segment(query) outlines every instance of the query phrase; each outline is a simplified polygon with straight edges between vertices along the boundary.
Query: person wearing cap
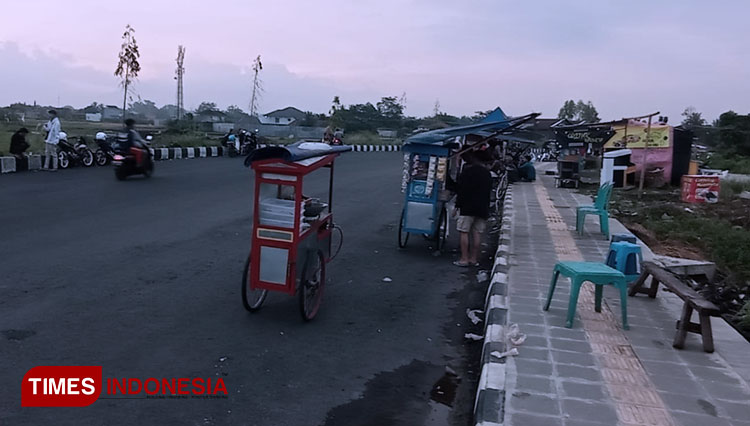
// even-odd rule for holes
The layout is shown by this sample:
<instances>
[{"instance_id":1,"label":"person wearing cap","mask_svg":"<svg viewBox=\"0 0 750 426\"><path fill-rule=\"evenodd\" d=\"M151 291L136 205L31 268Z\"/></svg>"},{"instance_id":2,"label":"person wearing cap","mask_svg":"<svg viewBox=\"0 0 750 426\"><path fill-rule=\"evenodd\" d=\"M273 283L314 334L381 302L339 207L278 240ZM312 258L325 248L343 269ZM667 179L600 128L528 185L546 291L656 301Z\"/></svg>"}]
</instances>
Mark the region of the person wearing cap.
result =
<instances>
[{"instance_id":1,"label":"person wearing cap","mask_svg":"<svg viewBox=\"0 0 750 426\"><path fill-rule=\"evenodd\" d=\"M61 124L59 119L55 110L50 110L49 112L50 120L44 125L44 129L47 133L45 141L45 158L43 170L57 171L58 167L57 146L60 140ZM52 168L50 168L50 159L51 161Z\"/></svg>"},{"instance_id":2,"label":"person wearing cap","mask_svg":"<svg viewBox=\"0 0 750 426\"><path fill-rule=\"evenodd\" d=\"M25 151L30 147L29 143L25 139L29 132L27 128L22 127L13 134L11 138L10 150L10 154L14 156L18 159L25 159Z\"/></svg>"}]
</instances>

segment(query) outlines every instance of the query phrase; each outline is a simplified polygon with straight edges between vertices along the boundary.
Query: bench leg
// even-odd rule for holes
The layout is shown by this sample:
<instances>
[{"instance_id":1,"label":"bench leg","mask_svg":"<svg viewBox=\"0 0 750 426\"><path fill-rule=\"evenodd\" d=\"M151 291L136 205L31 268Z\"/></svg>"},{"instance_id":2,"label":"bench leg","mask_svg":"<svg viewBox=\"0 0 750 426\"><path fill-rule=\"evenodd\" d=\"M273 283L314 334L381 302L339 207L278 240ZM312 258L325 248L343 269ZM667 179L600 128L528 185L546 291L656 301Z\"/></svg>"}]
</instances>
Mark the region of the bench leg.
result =
<instances>
[{"instance_id":1,"label":"bench leg","mask_svg":"<svg viewBox=\"0 0 750 426\"><path fill-rule=\"evenodd\" d=\"M560 273L556 268L553 272L552 278L550 284L548 291L548 294L546 302L543 308L544 312L548 310L551 302L558 278Z\"/></svg>"},{"instance_id":2,"label":"bench leg","mask_svg":"<svg viewBox=\"0 0 750 426\"><path fill-rule=\"evenodd\" d=\"M710 353L714 352L714 347L712 334L711 323L711 319L709 315L699 312L700 324L701 332L703 343L703 347L704 351Z\"/></svg>"},{"instance_id":3,"label":"bench leg","mask_svg":"<svg viewBox=\"0 0 750 426\"><path fill-rule=\"evenodd\" d=\"M648 290L648 296L653 299L657 297L658 288L660 283L656 278L652 277L651 285L650 286Z\"/></svg>"},{"instance_id":4,"label":"bench leg","mask_svg":"<svg viewBox=\"0 0 750 426\"><path fill-rule=\"evenodd\" d=\"M688 331L693 309L690 305L686 302L683 307L681 319L678 323L677 331L674 338L673 347L679 349L683 349Z\"/></svg>"},{"instance_id":5,"label":"bench leg","mask_svg":"<svg viewBox=\"0 0 750 426\"><path fill-rule=\"evenodd\" d=\"M644 270L639 277L632 286L629 291L628 295L630 296L634 296L640 292L643 286L649 275L649 273L648 272Z\"/></svg>"},{"instance_id":6,"label":"bench leg","mask_svg":"<svg viewBox=\"0 0 750 426\"><path fill-rule=\"evenodd\" d=\"M567 315L566 322L566 328L572 328L573 323L575 315L580 289L584 281L576 280L571 283L571 290Z\"/></svg>"},{"instance_id":7,"label":"bench leg","mask_svg":"<svg viewBox=\"0 0 750 426\"><path fill-rule=\"evenodd\" d=\"M599 284L595 285L595 312L600 313L601 311L601 304L603 293L603 285L597 285Z\"/></svg>"}]
</instances>

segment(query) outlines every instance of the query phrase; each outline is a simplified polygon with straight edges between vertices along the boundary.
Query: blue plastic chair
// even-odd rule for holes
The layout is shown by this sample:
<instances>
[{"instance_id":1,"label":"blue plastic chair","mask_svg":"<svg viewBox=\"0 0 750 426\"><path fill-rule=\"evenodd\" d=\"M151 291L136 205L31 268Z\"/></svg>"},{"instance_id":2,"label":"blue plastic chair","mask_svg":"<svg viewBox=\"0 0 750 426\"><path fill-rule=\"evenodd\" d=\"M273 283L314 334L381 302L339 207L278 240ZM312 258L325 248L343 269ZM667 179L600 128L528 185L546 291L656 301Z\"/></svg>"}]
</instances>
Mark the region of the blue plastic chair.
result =
<instances>
[{"instance_id":1,"label":"blue plastic chair","mask_svg":"<svg viewBox=\"0 0 750 426\"><path fill-rule=\"evenodd\" d=\"M609 238L608 215L608 206L613 186L610 182L600 186L600 187L597 193L594 205L586 205L578 207L576 213L576 229L579 235L583 235L585 221L586 215L598 215L600 222L600 229L607 239Z\"/></svg>"},{"instance_id":2,"label":"blue plastic chair","mask_svg":"<svg viewBox=\"0 0 750 426\"><path fill-rule=\"evenodd\" d=\"M595 283L595 312L601 312L601 303L604 285L613 285L620 291L622 323L624 329L629 329L627 318L627 285L624 274L619 271L601 263L591 262L572 262L566 261L555 264L546 302L543 308L545 312L549 309L558 278L560 274L571 279L571 289L566 321L566 328L572 328L580 289L583 283L587 281Z\"/></svg>"},{"instance_id":3,"label":"blue plastic chair","mask_svg":"<svg viewBox=\"0 0 750 426\"><path fill-rule=\"evenodd\" d=\"M627 284L633 282L639 277L641 270L640 266L643 262L642 253L640 245L622 241L610 244L610 248L605 264L621 272L625 275Z\"/></svg>"}]
</instances>

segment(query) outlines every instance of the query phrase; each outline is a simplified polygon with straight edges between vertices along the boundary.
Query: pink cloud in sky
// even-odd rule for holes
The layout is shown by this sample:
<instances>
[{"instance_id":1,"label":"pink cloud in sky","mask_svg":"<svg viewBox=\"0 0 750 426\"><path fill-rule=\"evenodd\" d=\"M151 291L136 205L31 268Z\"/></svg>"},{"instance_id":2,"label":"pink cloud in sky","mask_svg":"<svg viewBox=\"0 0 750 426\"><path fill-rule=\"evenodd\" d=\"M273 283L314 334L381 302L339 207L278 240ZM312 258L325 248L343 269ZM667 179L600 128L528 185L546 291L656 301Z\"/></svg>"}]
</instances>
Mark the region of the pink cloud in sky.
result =
<instances>
[{"instance_id":1,"label":"pink cloud in sky","mask_svg":"<svg viewBox=\"0 0 750 426\"><path fill-rule=\"evenodd\" d=\"M407 114L427 115L438 98L444 111L459 115L499 106L516 115L536 110L553 117L566 98L591 100L606 119L661 110L676 123L683 108L692 105L710 119L729 109L745 113L750 112L748 29L743 21L750 11L750 4L737 0L717 4L695 0L633 3L540 1L531 3L484 0L469 2L413 0L264 2L239 0L185 1L132 0L126 3L79 0L65 1L37 0L4 5L0 24L0 105L16 101L63 102L79 106L95 101L118 104L117 81L112 75L124 25L133 25L141 50L143 71L136 89L141 97L161 103L174 103L174 61L178 44L186 45L186 104L192 107L205 100L246 107L249 99L249 64L260 53L266 66L262 75L266 85L262 111L290 105L319 112L326 112L334 95L340 95L344 103L376 102L381 96L408 94Z\"/></svg>"}]
</instances>

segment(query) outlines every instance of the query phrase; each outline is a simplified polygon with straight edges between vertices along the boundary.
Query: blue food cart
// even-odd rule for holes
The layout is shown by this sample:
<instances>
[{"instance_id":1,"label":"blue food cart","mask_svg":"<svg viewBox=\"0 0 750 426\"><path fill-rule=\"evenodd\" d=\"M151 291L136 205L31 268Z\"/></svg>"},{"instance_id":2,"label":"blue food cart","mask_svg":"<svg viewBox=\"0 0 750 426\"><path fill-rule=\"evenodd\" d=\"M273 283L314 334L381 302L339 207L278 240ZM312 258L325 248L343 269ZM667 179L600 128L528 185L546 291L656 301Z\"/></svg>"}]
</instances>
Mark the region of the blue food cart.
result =
<instances>
[{"instance_id":1,"label":"blue food cart","mask_svg":"<svg viewBox=\"0 0 750 426\"><path fill-rule=\"evenodd\" d=\"M417 134L406 139L403 146L403 170L401 190L406 195L398 227L398 244L401 249L405 247L411 234L421 234L433 241L438 251L443 249L449 232L447 203L452 197L452 193L446 186L453 171L458 171L459 155L465 151L479 147L482 143L516 127L539 114L532 114L527 116L512 118L505 117L500 120L435 130ZM467 135L479 136L479 142L472 144L464 143Z\"/></svg>"}]
</instances>

